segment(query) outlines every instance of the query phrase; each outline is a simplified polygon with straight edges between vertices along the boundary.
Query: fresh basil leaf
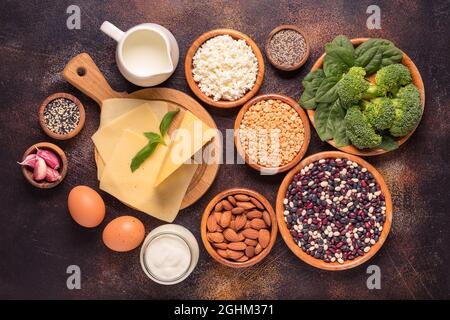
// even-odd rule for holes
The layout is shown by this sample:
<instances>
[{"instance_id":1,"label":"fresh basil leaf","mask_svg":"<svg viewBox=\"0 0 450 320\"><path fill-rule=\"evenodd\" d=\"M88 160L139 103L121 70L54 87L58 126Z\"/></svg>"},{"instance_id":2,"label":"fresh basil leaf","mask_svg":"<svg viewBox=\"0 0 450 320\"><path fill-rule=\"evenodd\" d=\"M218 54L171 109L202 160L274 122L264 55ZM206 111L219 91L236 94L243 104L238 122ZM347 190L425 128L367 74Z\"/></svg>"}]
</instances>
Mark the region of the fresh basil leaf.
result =
<instances>
[{"instance_id":1,"label":"fresh basil leaf","mask_svg":"<svg viewBox=\"0 0 450 320\"><path fill-rule=\"evenodd\" d=\"M144 135L146 137L151 141L149 142L154 142L152 141L159 142L164 142L163 138L157 133L151 132L145 132Z\"/></svg>"},{"instance_id":2,"label":"fresh basil leaf","mask_svg":"<svg viewBox=\"0 0 450 320\"><path fill-rule=\"evenodd\" d=\"M323 103L317 106L314 117L314 121L315 127L320 139L323 141L326 141L333 138L333 130L332 123L330 120L330 113L331 107L329 104Z\"/></svg>"},{"instance_id":3,"label":"fresh basil leaf","mask_svg":"<svg viewBox=\"0 0 450 320\"><path fill-rule=\"evenodd\" d=\"M330 43L336 46L342 47L348 50L353 54L354 52L354 47L350 40L345 36L343 35L339 35L334 38L334 40Z\"/></svg>"},{"instance_id":4,"label":"fresh basil leaf","mask_svg":"<svg viewBox=\"0 0 450 320\"><path fill-rule=\"evenodd\" d=\"M334 103L338 97L336 90L336 85L338 82L340 78L338 77L329 77L322 81L322 82L316 93L315 98L316 103Z\"/></svg>"},{"instance_id":5,"label":"fresh basil leaf","mask_svg":"<svg viewBox=\"0 0 450 320\"><path fill-rule=\"evenodd\" d=\"M382 141L379 147L387 151L391 151L397 149L399 146L398 142L391 136L387 135L386 135L382 137Z\"/></svg>"},{"instance_id":6,"label":"fresh basil leaf","mask_svg":"<svg viewBox=\"0 0 450 320\"><path fill-rule=\"evenodd\" d=\"M133 158L131 162L130 167L131 171L133 172L138 169L143 162L154 152L159 143L155 141L154 142L150 142L137 153Z\"/></svg>"},{"instance_id":7,"label":"fresh basil leaf","mask_svg":"<svg viewBox=\"0 0 450 320\"><path fill-rule=\"evenodd\" d=\"M350 144L349 138L347 137L345 121L346 110L343 107L339 99L331 106L329 119L332 123L333 138L335 143L336 147L342 147L346 146Z\"/></svg>"},{"instance_id":8,"label":"fresh basil leaf","mask_svg":"<svg viewBox=\"0 0 450 320\"><path fill-rule=\"evenodd\" d=\"M174 111L170 111L166 113L161 122L159 127L162 138L166 134L174 118L179 112L180 110L178 109Z\"/></svg>"}]
</instances>

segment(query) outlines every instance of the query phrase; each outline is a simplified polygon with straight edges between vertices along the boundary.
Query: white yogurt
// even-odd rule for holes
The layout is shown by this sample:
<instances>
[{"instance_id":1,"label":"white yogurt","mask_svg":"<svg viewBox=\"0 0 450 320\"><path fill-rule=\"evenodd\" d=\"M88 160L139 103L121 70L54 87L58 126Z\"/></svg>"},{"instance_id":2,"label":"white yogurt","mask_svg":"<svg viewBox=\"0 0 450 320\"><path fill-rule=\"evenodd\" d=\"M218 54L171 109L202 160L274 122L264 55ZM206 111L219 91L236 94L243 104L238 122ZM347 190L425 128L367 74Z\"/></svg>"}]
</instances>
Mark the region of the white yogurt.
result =
<instances>
[{"instance_id":1,"label":"white yogurt","mask_svg":"<svg viewBox=\"0 0 450 320\"><path fill-rule=\"evenodd\" d=\"M195 238L189 230L181 226L173 224L167 224L157 228L148 234L141 248L141 264L144 271L152 280L161 284L174 284L183 281L193 270L198 262L199 252L198 244Z\"/></svg>"},{"instance_id":2,"label":"white yogurt","mask_svg":"<svg viewBox=\"0 0 450 320\"><path fill-rule=\"evenodd\" d=\"M177 279L183 275L188 270L191 260L191 255L189 247L183 239L178 236L170 234L165 234L157 237L149 243L145 251L145 262L150 272L157 278L163 281L172 281Z\"/></svg>"}]
</instances>

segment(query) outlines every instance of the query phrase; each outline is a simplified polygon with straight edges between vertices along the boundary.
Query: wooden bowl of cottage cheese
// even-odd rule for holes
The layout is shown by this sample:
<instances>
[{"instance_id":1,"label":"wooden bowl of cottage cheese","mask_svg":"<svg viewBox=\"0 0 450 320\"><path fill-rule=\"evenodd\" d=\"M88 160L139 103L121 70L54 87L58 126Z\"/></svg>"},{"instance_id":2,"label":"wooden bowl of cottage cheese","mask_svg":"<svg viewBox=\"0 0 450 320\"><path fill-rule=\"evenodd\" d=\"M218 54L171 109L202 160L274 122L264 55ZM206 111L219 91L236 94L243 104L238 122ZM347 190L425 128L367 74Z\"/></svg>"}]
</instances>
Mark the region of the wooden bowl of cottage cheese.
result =
<instances>
[{"instance_id":1,"label":"wooden bowl of cottage cheese","mask_svg":"<svg viewBox=\"0 0 450 320\"><path fill-rule=\"evenodd\" d=\"M231 108L242 106L256 94L263 81L265 68L262 53L254 41L246 35L238 31L230 29L217 29L206 32L194 41L187 53L185 61L185 74L189 87L198 98L209 105L219 108Z\"/></svg>"}]
</instances>

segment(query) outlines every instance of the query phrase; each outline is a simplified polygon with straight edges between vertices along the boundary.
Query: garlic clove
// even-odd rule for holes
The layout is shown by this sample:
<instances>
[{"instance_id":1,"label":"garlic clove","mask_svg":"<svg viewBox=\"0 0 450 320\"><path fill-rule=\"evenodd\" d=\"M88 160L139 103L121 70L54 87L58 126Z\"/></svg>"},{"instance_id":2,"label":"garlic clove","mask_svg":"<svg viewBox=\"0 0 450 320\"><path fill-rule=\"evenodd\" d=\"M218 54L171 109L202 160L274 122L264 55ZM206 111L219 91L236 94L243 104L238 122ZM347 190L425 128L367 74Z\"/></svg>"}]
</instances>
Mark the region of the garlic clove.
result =
<instances>
[{"instance_id":1,"label":"garlic clove","mask_svg":"<svg viewBox=\"0 0 450 320\"><path fill-rule=\"evenodd\" d=\"M47 167L46 162L42 158L37 156L34 168L33 177L34 180L39 181L44 180L42 179L46 178L47 172Z\"/></svg>"},{"instance_id":2,"label":"garlic clove","mask_svg":"<svg viewBox=\"0 0 450 320\"><path fill-rule=\"evenodd\" d=\"M24 166L28 166L32 168L36 167L35 166L36 160L36 154L29 154L22 162L18 162L18 164Z\"/></svg>"},{"instance_id":3,"label":"garlic clove","mask_svg":"<svg viewBox=\"0 0 450 320\"><path fill-rule=\"evenodd\" d=\"M45 179L49 182L53 182L57 181L61 179L61 176L59 172L58 171L47 166Z\"/></svg>"},{"instance_id":4,"label":"garlic clove","mask_svg":"<svg viewBox=\"0 0 450 320\"><path fill-rule=\"evenodd\" d=\"M60 167L60 160L58 156L53 152L48 150L38 149L37 154L37 156L43 159L46 163L49 166L53 169L59 169Z\"/></svg>"}]
</instances>

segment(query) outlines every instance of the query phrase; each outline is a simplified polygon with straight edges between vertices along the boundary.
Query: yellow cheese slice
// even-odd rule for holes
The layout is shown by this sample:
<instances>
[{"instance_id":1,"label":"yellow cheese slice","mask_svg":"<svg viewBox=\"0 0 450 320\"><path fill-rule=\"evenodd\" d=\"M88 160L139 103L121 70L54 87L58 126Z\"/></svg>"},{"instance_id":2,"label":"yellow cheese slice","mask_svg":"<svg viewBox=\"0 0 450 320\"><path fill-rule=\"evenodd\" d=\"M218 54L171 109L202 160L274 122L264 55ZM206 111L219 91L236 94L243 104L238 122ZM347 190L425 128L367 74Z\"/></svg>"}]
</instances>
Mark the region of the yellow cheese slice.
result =
<instances>
[{"instance_id":1,"label":"yellow cheese slice","mask_svg":"<svg viewBox=\"0 0 450 320\"><path fill-rule=\"evenodd\" d=\"M100 124L99 128L109 123L113 120L123 115L144 104L144 103L148 103L160 122L168 110L168 106L167 102L163 101L155 100L133 99L123 98L114 98L112 99L108 99L103 101L101 110L100 119Z\"/></svg>"},{"instance_id":2,"label":"yellow cheese slice","mask_svg":"<svg viewBox=\"0 0 450 320\"><path fill-rule=\"evenodd\" d=\"M141 106L147 102L151 109L158 119L158 123L160 123L165 114L168 112L168 105L166 101L152 100L135 99L121 98L115 98L103 101L102 105L102 109L100 117L100 122L99 129L106 125L107 125L117 118ZM97 165L97 177L100 181L105 165L105 161L98 153L98 148L95 156L95 160Z\"/></svg>"},{"instance_id":3,"label":"yellow cheese slice","mask_svg":"<svg viewBox=\"0 0 450 320\"><path fill-rule=\"evenodd\" d=\"M150 108L149 104L146 103L141 106L113 120L108 124L99 129L92 137L92 139L102 159L107 163L111 157L114 149L124 130L131 129L135 132L143 134L142 133L150 131L155 132L159 132L159 122L156 116Z\"/></svg>"},{"instance_id":4,"label":"yellow cheese slice","mask_svg":"<svg viewBox=\"0 0 450 320\"><path fill-rule=\"evenodd\" d=\"M156 186L160 184L169 177L181 166L217 134L217 131L211 128L189 111L185 111L183 118L179 127L173 134L172 140L157 179L155 183Z\"/></svg>"},{"instance_id":5,"label":"yellow cheese slice","mask_svg":"<svg viewBox=\"0 0 450 320\"><path fill-rule=\"evenodd\" d=\"M119 140L113 153L104 170L100 184L100 188L131 207L167 222L172 222L175 218L179 210L188 187L198 166L195 164L186 164L182 166L160 185L154 188L154 182L163 162L168 148L160 144L155 151L135 172L131 172L130 166L131 160L138 151L147 144L147 140L142 134L138 134L130 130L125 130Z\"/></svg>"}]
</instances>

